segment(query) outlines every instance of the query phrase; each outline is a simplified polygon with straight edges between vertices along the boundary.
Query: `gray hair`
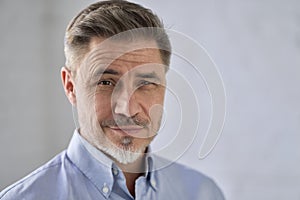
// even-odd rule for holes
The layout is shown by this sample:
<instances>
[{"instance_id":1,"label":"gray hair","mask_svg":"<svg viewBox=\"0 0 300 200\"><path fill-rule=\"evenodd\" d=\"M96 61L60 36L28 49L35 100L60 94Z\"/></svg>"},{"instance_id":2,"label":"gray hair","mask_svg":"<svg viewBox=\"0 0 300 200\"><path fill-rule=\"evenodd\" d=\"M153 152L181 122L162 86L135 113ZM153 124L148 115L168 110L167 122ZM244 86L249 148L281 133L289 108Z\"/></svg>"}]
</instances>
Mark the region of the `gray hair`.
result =
<instances>
[{"instance_id":1,"label":"gray hair","mask_svg":"<svg viewBox=\"0 0 300 200\"><path fill-rule=\"evenodd\" d=\"M75 71L74 65L81 60L88 50L89 44L92 38L96 37L103 38L109 38L126 31L137 30L145 28L151 31L133 31L131 35L131 40L135 39L137 35L146 39L151 39L155 40L158 46L163 63L168 67L170 63L171 47L168 35L166 33L162 22L152 11L137 4L122 0L111 0L107 1L102 1L92 4L78 14L69 24L66 30L65 39L65 46L66 66Z\"/></svg>"}]
</instances>

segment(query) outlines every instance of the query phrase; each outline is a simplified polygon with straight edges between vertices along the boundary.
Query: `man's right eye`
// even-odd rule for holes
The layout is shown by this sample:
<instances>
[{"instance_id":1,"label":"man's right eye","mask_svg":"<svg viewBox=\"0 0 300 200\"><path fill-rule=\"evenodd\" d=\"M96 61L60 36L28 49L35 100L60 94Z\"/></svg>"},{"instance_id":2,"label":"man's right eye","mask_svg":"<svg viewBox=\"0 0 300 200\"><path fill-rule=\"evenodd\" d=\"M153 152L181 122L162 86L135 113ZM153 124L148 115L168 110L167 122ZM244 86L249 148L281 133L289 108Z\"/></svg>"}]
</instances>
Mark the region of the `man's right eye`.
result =
<instances>
[{"instance_id":1,"label":"man's right eye","mask_svg":"<svg viewBox=\"0 0 300 200\"><path fill-rule=\"evenodd\" d=\"M114 84L110 81L104 80L103 81L99 81L98 84L99 85L113 86L112 85Z\"/></svg>"}]
</instances>

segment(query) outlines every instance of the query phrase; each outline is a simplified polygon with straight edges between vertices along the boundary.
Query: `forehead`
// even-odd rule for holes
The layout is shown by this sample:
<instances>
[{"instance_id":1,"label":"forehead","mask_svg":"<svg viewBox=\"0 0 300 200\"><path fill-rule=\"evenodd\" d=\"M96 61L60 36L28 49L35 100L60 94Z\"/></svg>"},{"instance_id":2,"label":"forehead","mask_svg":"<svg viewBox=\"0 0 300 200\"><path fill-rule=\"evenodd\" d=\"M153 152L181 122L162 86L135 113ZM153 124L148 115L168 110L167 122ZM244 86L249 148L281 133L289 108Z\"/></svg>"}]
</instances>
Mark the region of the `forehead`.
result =
<instances>
[{"instance_id":1,"label":"forehead","mask_svg":"<svg viewBox=\"0 0 300 200\"><path fill-rule=\"evenodd\" d=\"M121 41L115 41L105 40L97 38L93 38L90 43L89 50L85 58L83 63L82 70L87 70L91 72L101 69L106 68L116 68L122 71L123 70L128 71L135 67L140 66L147 65L148 67L155 66L163 66L163 61L162 61L160 52L155 41L153 40L137 40L133 42Z\"/></svg>"}]
</instances>

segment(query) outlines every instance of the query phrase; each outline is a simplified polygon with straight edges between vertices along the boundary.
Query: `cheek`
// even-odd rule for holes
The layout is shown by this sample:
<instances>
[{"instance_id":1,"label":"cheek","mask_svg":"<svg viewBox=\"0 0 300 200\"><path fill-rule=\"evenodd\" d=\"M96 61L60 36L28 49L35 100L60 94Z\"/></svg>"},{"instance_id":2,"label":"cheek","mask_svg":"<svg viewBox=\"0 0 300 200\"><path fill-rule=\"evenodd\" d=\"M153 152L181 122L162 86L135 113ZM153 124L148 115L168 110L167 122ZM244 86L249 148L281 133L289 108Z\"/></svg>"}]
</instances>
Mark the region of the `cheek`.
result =
<instances>
[{"instance_id":1,"label":"cheek","mask_svg":"<svg viewBox=\"0 0 300 200\"><path fill-rule=\"evenodd\" d=\"M96 94L95 97L95 109L98 119L101 120L101 119L106 118L111 115L112 112L111 107L111 97L110 95Z\"/></svg>"},{"instance_id":2,"label":"cheek","mask_svg":"<svg viewBox=\"0 0 300 200\"><path fill-rule=\"evenodd\" d=\"M148 103L153 105L156 104L163 105L164 101L165 91L164 87L159 87L158 89L153 91L154 92L149 93L148 97L146 94L145 99L146 99L150 102Z\"/></svg>"},{"instance_id":3,"label":"cheek","mask_svg":"<svg viewBox=\"0 0 300 200\"><path fill-rule=\"evenodd\" d=\"M143 93L139 95L140 101L142 106L144 110L147 114L148 116L157 118L157 116L160 116L163 110L164 96L164 89L161 89L152 93Z\"/></svg>"}]
</instances>

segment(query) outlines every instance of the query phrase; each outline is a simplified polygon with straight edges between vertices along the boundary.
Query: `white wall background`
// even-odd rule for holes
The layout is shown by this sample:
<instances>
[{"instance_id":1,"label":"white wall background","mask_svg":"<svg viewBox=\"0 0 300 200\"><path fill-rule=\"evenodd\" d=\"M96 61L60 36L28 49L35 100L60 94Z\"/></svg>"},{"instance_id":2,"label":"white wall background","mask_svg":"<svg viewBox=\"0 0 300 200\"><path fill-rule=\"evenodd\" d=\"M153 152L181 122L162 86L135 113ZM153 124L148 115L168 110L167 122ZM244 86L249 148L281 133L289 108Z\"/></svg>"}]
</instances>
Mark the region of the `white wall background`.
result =
<instances>
[{"instance_id":1,"label":"white wall background","mask_svg":"<svg viewBox=\"0 0 300 200\"><path fill-rule=\"evenodd\" d=\"M300 200L300 64L300 2L295 0L259 0L245 1L233 0L213 1L209 0L191 1L159 1L135 0L153 9L164 21L167 26L184 33L195 39L206 48L220 70L227 91L227 117L222 137L213 152L205 160L198 160L197 156L201 142L198 138L179 161L202 171L215 179L222 188L227 199L238 200L266 199L279 200L285 199ZM64 63L63 50L63 37L65 28L69 20L80 10L93 1L68 0L30 0L24 1L0 0L0 157L0 190L35 169L65 148L72 134L74 126L72 118L71 107L64 96L60 81L59 70Z\"/></svg>"}]
</instances>

